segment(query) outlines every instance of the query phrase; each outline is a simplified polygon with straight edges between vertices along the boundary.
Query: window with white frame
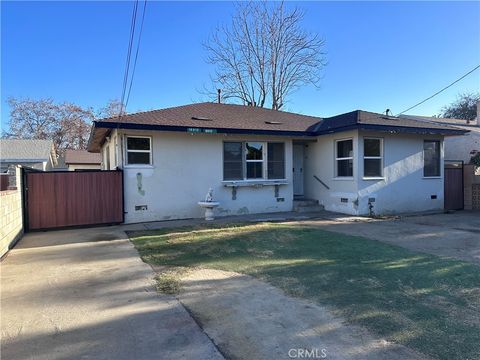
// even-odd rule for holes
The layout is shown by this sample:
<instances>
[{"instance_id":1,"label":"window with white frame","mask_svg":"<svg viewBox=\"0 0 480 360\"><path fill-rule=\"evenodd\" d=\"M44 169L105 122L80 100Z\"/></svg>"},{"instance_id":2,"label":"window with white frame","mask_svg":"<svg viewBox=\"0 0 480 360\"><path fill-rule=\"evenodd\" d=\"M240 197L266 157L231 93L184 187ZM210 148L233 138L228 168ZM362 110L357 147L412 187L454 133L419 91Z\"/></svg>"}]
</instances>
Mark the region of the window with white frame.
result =
<instances>
[{"instance_id":1,"label":"window with white frame","mask_svg":"<svg viewBox=\"0 0 480 360\"><path fill-rule=\"evenodd\" d=\"M440 141L436 140L424 140L424 177L441 177L441 167L440 169L441 162L441 158Z\"/></svg>"},{"instance_id":2,"label":"window with white frame","mask_svg":"<svg viewBox=\"0 0 480 360\"><path fill-rule=\"evenodd\" d=\"M264 143L260 142L246 142L245 145L246 172L246 179L260 179L264 178L263 169L264 171Z\"/></svg>"},{"instance_id":3,"label":"window with white frame","mask_svg":"<svg viewBox=\"0 0 480 360\"><path fill-rule=\"evenodd\" d=\"M223 154L223 162L224 180L248 180L271 179L285 179L285 147L284 143L278 142L246 142L224 142Z\"/></svg>"},{"instance_id":4,"label":"window with white frame","mask_svg":"<svg viewBox=\"0 0 480 360\"><path fill-rule=\"evenodd\" d=\"M150 165L152 162L151 137L141 136L126 136L126 161L127 165Z\"/></svg>"},{"instance_id":5,"label":"window with white frame","mask_svg":"<svg viewBox=\"0 0 480 360\"><path fill-rule=\"evenodd\" d=\"M340 140L335 140L335 160L336 166L335 177L353 177L353 139L344 139Z\"/></svg>"},{"instance_id":6,"label":"window with white frame","mask_svg":"<svg viewBox=\"0 0 480 360\"><path fill-rule=\"evenodd\" d=\"M363 148L364 152L364 178L376 178L383 177L383 139L379 138L364 138L364 144Z\"/></svg>"}]
</instances>

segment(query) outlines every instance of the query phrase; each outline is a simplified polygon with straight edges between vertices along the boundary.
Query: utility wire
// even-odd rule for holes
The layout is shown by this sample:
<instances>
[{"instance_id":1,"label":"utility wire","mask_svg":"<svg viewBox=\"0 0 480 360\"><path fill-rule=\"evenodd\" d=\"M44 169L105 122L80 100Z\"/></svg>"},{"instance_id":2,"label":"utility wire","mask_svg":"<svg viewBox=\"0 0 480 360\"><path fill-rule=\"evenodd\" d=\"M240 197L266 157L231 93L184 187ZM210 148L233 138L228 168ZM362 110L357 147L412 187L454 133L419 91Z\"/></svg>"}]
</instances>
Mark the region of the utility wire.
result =
<instances>
[{"instance_id":1,"label":"utility wire","mask_svg":"<svg viewBox=\"0 0 480 360\"><path fill-rule=\"evenodd\" d=\"M139 34L137 42L137 46L133 65L132 73L129 86L125 104L125 109L127 108L129 100L133 82L139 51L142 34L143 30L143 26L144 22L147 3L147 0L144 0L143 12Z\"/></svg>"},{"instance_id":2,"label":"utility wire","mask_svg":"<svg viewBox=\"0 0 480 360\"><path fill-rule=\"evenodd\" d=\"M480 68L480 65L477 65L477 66L456 80L429 97L416 104L405 110L397 114L396 116L398 116L420 105L434 97L442 92L455 84L460 81L464 78L472 73L476 70Z\"/></svg>"},{"instance_id":3,"label":"utility wire","mask_svg":"<svg viewBox=\"0 0 480 360\"><path fill-rule=\"evenodd\" d=\"M127 52L126 63L125 67L124 78L122 87L121 104L121 110L119 114L119 118L121 116L124 110L124 103L128 79L131 55L136 24L136 18L138 6L138 0L136 0L133 7L131 23L129 42Z\"/></svg>"}]
</instances>

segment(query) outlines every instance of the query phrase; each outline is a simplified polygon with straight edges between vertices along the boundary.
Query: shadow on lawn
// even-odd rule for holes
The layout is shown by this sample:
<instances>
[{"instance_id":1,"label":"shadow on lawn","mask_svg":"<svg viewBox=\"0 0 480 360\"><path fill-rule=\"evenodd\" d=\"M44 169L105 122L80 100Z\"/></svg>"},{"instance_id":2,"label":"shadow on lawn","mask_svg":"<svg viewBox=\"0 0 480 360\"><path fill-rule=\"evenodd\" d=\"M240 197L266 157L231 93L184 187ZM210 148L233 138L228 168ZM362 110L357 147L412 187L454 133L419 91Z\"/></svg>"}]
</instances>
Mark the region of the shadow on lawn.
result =
<instances>
[{"instance_id":1,"label":"shadow on lawn","mask_svg":"<svg viewBox=\"0 0 480 360\"><path fill-rule=\"evenodd\" d=\"M352 323L365 326L372 331L388 339L441 359L457 359L474 358L480 351L480 273L478 267L468 263L411 251L377 241L305 227L280 224L263 224L220 229L195 229L165 230L160 234L132 237L144 261L162 265L195 266L239 272L254 276L282 289L287 293L331 306Z\"/></svg>"}]
</instances>

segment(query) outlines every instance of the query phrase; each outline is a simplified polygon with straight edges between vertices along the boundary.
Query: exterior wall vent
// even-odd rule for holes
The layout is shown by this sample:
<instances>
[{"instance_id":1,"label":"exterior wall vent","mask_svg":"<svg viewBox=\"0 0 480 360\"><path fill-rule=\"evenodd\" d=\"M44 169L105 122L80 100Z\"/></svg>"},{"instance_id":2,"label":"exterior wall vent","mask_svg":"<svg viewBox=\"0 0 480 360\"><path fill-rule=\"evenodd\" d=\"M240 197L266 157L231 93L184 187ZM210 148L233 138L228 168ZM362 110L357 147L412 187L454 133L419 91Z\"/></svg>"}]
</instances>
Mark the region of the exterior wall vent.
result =
<instances>
[{"instance_id":1,"label":"exterior wall vent","mask_svg":"<svg viewBox=\"0 0 480 360\"><path fill-rule=\"evenodd\" d=\"M282 122L276 121L265 121L265 124L278 125L284 124Z\"/></svg>"},{"instance_id":2,"label":"exterior wall vent","mask_svg":"<svg viewBox=\"0 0 480 360\"><path fill-rule=\"evenodd\" d=\"M343 203L348 203L348 198L342 198L339 200Z\"/></svg>"}]
</instances>

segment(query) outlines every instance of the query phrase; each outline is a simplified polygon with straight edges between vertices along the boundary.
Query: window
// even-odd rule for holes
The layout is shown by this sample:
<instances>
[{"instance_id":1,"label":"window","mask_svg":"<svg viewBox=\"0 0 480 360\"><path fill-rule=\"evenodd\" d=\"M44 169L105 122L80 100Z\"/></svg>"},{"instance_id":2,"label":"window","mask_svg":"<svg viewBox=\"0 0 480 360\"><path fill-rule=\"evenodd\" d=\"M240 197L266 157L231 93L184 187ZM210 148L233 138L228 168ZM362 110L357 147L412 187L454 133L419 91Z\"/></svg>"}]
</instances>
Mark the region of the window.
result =
<instances>
[{"instance_id":1,"label":"window","mask_svg":"<svg viewBox=\"0 0 480 360\"><path fill-rule=\"evenodd\" d=\"M353 139L348 139L344 140L337 140L336 143L336 177L353 177Z\"/></svg>"},{"instance_id":2,"label":"window","mask_svg":"<svg viewBox=\"0 0 480 360\"><path fill-rule=\"evenodd\" d=\"M383 177L383 139L375 138L364 138L364 177L368 178Z\"/></svg>"},{"instance_id":3,"label":"window","mask_svg":"<svg viewBox=\"0 0 480 360\"><path fill-rule=\"evenodd\" d=\"M246 166L246 179L259 179L263 178L263 149L264 143L256 142L245 142Z\"/></svg>"},{"instance_id":4,"label":"window","mask_svg":"<svg viewBox=\"0 0 480 360\"><path fill-rule=\"evenodd\" d=\"M268 162L268 179L285 179L285 154L284 143L268 143L268 152L267 156Z\"/></svg>"},{"instance_id":5,"label":"window","mask_svg":"<svg viewBox=\"0 0 480 360\"><path fill-rule=\"evenodd\" d=\"M140 137L126 136L126 149L127 165L147 165L151 164L151 137Z\"/></svg>"},{"instance_id":6,"label":"window","mask_svg":"<svg viewBox=\"0 0 480 360\"><path fill-rule=\"evenodd\" d=\"M273 179L285 179L285 148L284 143L264 142L224 142L223 153L223 174L224 180L238 180Z\"/></svg>"},{"instance_id":7,"label":"window","mask_svg":"<svg viewBox=\"0 0 480 360\"><path fill-rule=\"evenodd\" d=\"M243 179L243 142L224 142L224 159L223 157L224 165L224 180L234 180Z\"/></svg>"},{"instance_id":8,"label":"window","mask_svg":"<svg viewBox=\"0 0 480 360\"><path fill-rule=\"evenodd\" d=\"M437 177L441 176L440 167L440 141L424 140L424 177Z\"/></svg>"}]
</instances>

